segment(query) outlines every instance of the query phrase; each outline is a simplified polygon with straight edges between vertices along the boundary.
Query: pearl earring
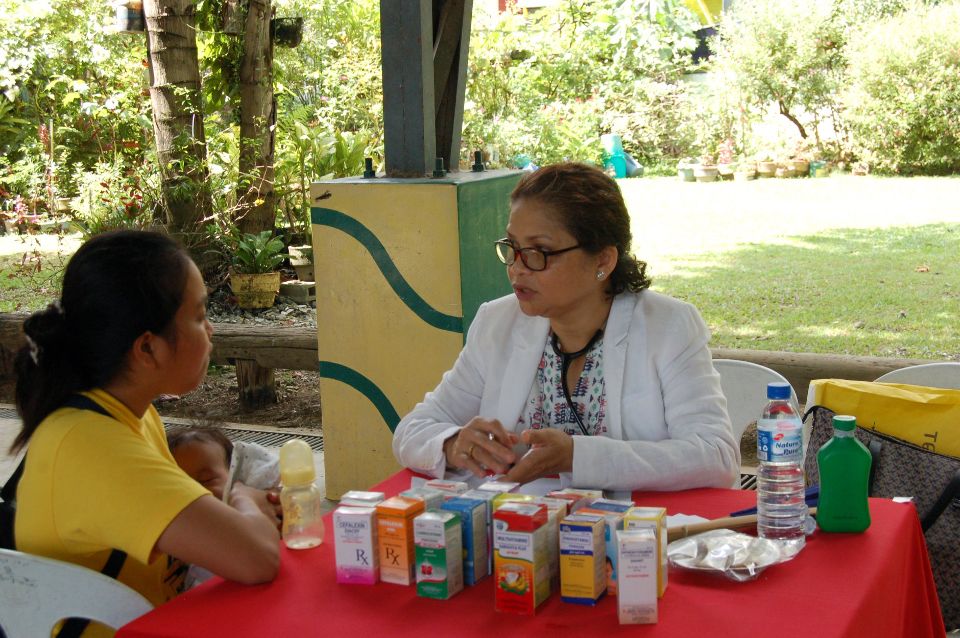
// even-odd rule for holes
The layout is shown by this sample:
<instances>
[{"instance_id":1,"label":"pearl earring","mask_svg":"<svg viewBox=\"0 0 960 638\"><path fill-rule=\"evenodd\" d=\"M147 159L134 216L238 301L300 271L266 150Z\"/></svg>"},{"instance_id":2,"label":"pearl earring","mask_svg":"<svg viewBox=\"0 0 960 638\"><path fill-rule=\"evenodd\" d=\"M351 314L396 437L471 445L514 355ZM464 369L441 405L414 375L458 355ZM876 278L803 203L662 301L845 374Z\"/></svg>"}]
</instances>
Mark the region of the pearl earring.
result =
<instances>
[{"instance_id":1,"label":"pearl earring","mask_svg":"<svg viewBox=\"0 0 960 638\"><path fill-rule=\"evenodd\" d=\"M599 282L603 280L605 275L604 271L600 270L596 272L596 278Z\"/></svg>"}]
</instances>

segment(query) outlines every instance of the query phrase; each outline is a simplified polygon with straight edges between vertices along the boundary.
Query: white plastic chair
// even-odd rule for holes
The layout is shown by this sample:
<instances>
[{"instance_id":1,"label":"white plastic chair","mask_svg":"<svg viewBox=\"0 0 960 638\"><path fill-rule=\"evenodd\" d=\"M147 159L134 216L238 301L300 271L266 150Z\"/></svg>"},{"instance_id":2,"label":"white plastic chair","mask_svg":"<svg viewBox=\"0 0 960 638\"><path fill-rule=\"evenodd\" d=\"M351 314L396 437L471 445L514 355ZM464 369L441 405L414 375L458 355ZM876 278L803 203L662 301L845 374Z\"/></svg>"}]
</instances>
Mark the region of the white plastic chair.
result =
<instances>
[{"instance_id":1,"label":"white plastic chair","mask_svg":"<svg viewBox=\"0 0 960 638\"><path fill-rule=\"evenodd\" d=\"M721 388L726 399L728 412L733 428L734 438L738 445L748 425L758 420L767 401L767 384L773 382L790 383L781 374L767 367L750 362L727 359L714 359L713 363L721 378ZM746 487L751 479L743 475L735 488ZM791 385L791 396L795 407L798 401Z\"/></svg>"},{"instance_id":2,"label":"white plastic chair","mask_svg":"<svg viewBox=\"0 0 960 638\"><path fill-rule=\"evenodd\" d=\"M61 620L74 617L94 620L116 629L151 610L153 606L142 595L120 582L93 570L70 563L0 548L0 622L0 626L8 638L33 638L39 636L50 636L55 625Z\"/></svg>"},{"instance_id":3,"label":"white plastic chair","mask_svg":"<svg viewBox=\"0 0 960 638\"><path fill-rule=\"evenodd\" d=\"M876 379L878 382L907 384L946 389L960 389L960 363L954 362L935 362L935 363L915 365L891 371Z\"/></svg>"}]
</instances>

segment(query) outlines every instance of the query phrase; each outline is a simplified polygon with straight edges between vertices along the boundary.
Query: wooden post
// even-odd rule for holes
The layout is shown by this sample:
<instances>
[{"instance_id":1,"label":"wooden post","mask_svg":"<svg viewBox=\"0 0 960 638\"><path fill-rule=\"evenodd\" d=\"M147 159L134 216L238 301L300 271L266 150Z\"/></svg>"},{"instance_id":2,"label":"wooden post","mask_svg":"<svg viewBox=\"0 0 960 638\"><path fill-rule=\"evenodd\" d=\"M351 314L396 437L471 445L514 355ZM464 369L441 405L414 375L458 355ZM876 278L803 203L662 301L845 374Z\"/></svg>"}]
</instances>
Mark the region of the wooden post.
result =
<instances>
[{"instance_id":1,"label":"wooden post","mask_svg":"<svg viewBox=\"0 0 960 638\"><path fill-rule=\"evenodd\" d=\"M239 359L235 361L240 403L243 408L249 410L255 410L277 402L274 369L260 366L255 360Z\"/></svg>"},{"instance_id":2,"label":"wooden post","mask_svg":"<svg viewBox=\"0 0 960 638\"><path fill-rule=\"evenodd\" d=\"M461 135L472 9L473 0L436 0L434 4L434 47L433 51L436 146L437 156L442 157L448 170L458 170L459 164Z\"/></svg>"},{"instance_id":3,"label":"wooden post","mask_svg":"<svg viewBox=\"0 0 960 638\"><path fill-rule=\"evenodd\" d=\"M419 177L432 172L435 158L442 157L447 170L458 170L469 39L473 0L381 0L381 28L386 172L390 177Z\"/></svg>"},{"instance_id":4,"label":"wooden post","mask_svg":"<svg viewBox=\"0 0 960 638\"><path fill-rule=\"evenodd\" d=\"M380 0L384 123L384 150L387 175L393 177L421 177L431 171L436 156L434 83L432 57L431 0Z\"/></svg>"}]
</instances>

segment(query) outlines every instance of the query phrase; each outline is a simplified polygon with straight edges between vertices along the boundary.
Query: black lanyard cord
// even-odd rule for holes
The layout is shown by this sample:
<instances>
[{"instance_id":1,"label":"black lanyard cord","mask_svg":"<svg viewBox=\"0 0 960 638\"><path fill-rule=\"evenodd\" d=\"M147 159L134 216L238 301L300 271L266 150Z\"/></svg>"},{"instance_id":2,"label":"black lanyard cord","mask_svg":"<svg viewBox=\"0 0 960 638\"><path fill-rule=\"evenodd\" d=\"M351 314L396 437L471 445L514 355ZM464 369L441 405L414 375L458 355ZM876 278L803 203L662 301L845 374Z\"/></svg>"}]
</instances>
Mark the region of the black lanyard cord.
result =
<instances>
[{"instance_id":1,"label":"black lanyard cord","mask_svg":"<svg viewBox=\"0 0 960 638\"><path fill-rule=\"evenodd\" d=\"M589 350L604 333L600 328L593 336L583 349L570 353L566 353L561 350L558 337L555 332L552 336L552 347L556 355L560 357L561 361L561 383L565 399L572 412L576 422L581 432L585 436L590 436L573 401L567 383L567 374L570 366L574 360L586 354Z\"/></svg>"}]
</instances>

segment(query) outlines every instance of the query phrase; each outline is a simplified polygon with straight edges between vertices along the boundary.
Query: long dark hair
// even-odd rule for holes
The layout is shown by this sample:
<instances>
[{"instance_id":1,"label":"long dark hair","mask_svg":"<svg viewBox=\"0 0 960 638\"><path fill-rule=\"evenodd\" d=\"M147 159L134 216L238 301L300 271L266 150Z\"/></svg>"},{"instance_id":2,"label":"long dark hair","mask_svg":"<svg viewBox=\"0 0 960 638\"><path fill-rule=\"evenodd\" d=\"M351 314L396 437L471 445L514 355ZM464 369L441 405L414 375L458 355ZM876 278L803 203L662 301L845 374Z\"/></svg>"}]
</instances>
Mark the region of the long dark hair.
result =
<instances>
[{"instance_id":1,"label":"long dark hair","mask_svg":"<svg viewBox=\"0 0 960 638\"><path fill-rule=\"evenodd\" d=\"M79 248L68 264L64 275L61 299L26 319L24 323L27 345L20 349L15 360L16 381L15 402L24 426L10 449L17 450L26 444L42 420L59 407L74 393L104 385L123 372L127 354L137 338L147 331L172 338L173 320L182 300L190 259L180 245L166 235L143 231L116 231L95 236Z\"/></svg>"},{"instance_id":2,"label":"long dark hair","mask_svg":"<svg viewBox=\"0 0 960 638\"><path fill-rule=\"evenodd\" d=\"M512 203L522 199L535 200L550 207L558 216L559 220L586 252L596 254L609 245L618 249L618 261L608 280L607 294L614 296L626 290L638 292L649 287L652 280L646 275L647 264L630 254L632 238L629 216L621 193L615 181L598 168L580 163L566 162L543 167L521 178L510 197Z\"/></svg>"}]
</instances>

